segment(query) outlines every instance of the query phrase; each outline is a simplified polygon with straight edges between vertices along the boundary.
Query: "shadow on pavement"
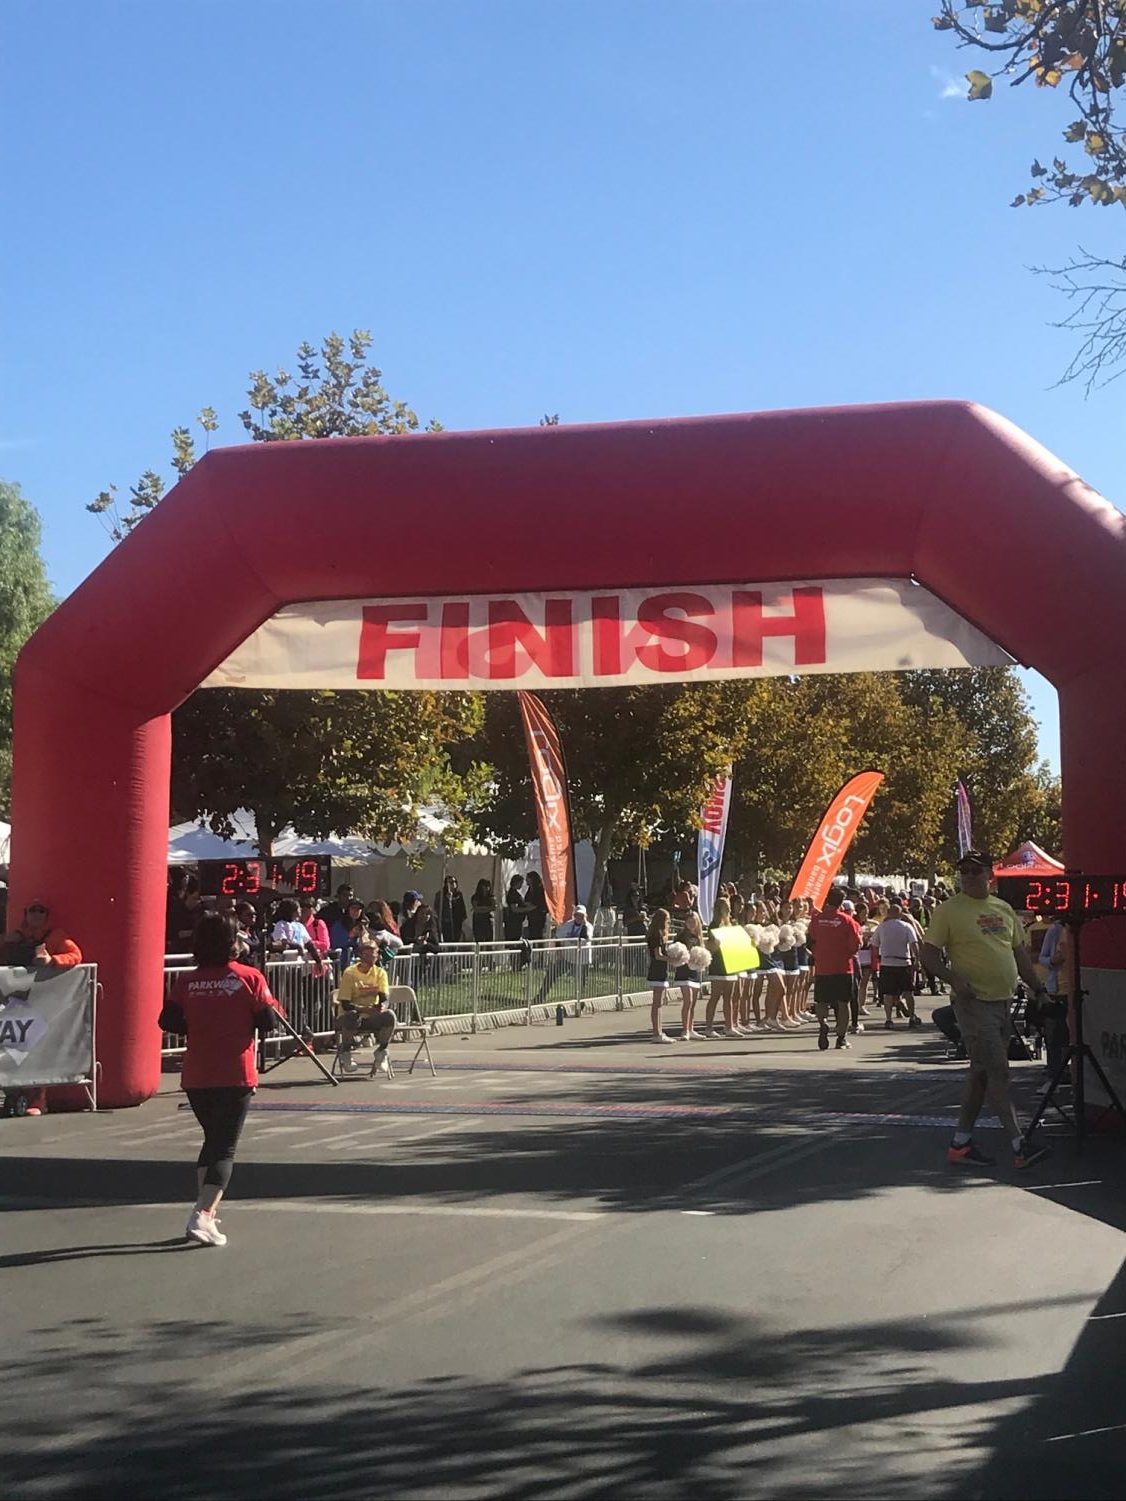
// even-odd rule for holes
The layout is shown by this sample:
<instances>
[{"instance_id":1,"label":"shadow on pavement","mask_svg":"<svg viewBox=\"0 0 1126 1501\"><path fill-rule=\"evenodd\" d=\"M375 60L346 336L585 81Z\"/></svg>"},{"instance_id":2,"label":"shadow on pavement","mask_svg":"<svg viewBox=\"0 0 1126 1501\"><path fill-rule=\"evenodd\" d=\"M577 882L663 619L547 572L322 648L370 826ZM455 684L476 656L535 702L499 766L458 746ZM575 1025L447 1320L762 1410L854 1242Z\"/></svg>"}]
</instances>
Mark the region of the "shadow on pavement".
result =
<instances>
[{"instance_id":1,"label":"shadow on pavement","mask_svg":"<svg viewBox=\"0 0 1126 1501\"><path fill-rule=\"evenodd\" d=\"M5 1495L15 1497L310 1497L685 1497L809 1496L1104 1497L1121 1495L1119 1445L1085 1446L1081 1461L1050 1440L1078 1401L1086 1413L1093 1349L1057 1377L981 1381L934 1374L936 1352L956 1372L958 1355L988 1344L979 1308L931 1319L864 1323L843 1330L771 1332L755 1320L690 1307L645 1309L592 1323L591 1343L632 1352L616 1363L531 1366L493 1382L452 1373L385 1390L376 1371L351 1370L331 1387L301 1386L299 1363L284 1385L257 1379L249 1359L242 1382L205 1383L224 1363L324 1329L312 1315L283 1315L265 1336L217 1321L155 1323L126 1331L95 1318L39 1331L39 1344L8 1378L10 1396L3 1413ZM1099 1419L1123 1415L1121 1351L1100 1374L1106 1397ZM52 1399L63 1377L86 1397L78 1413ZM1000 1402L1022 1414L996 1429L986 1407ZM1039 1415L1047 1408L1056 1420L1045 1429Z\"/></svg>"},{"instance_id":2,"label":"shadow on pavement","mask_svg":"<svg viewBox=\"0 0 1126 1501\"><path fill-rule=\"evenodd\" d=\"M397 1147L393 1134L355 1154L317 1162L255 1135L253 1113L232 1186L232 1199L324 1198L387 1202L482 1203L497 1195L532 1195L540 1202L637 1212L658 1211L705 1202L710 1212L742 1215L801 1202L853 1200L907 1185L943 1192L971 1191L984 1180L945 1163L945 1133L959 1081L938 1070L907 1084L866 1067L846 1066L839 1070L778 1069L712 1074L681 1072L674 1077L621 1074L568 1076L549 1101L575 1113L546 1117L488 1114L488 1103L474 1108L459 1131ZM185 1202L193 1196L195 1139L182 1145L183 1163L162 1159L0 1154L0 1197L42 1204ZM731 1114L643 1119L582 1116L586 1106L644 1109L671 1099L681 1108L723 1105ZM1064 1136L1046 1171L1076 1178L1070 1140ZM796 1160L783 1171L750 1177L763 1155L792 1152ZM1118 1164L1120 1146L1095 1140L1088 1147L1089 1163ZM487 1102L527 1102L528 1086L518 1074L510 1092ZM371 1118L358 1115L321 1117L327 1133ZM1007 1151L994 1132L1001 1164L984 1176L1013 1179ZM306 1084L309 1099L335 1101L336 1095ZM433 1097L437 1114L450 1102L445 1095ZM724 1172L730 1177L709 1187L706 1180ZM1026 1186L1046 1181L1038 1168ZM314 1113L283 1119L318 1120ZM305 1147L316 1152L315 1134Z\"/></svg>"}]
</instances>

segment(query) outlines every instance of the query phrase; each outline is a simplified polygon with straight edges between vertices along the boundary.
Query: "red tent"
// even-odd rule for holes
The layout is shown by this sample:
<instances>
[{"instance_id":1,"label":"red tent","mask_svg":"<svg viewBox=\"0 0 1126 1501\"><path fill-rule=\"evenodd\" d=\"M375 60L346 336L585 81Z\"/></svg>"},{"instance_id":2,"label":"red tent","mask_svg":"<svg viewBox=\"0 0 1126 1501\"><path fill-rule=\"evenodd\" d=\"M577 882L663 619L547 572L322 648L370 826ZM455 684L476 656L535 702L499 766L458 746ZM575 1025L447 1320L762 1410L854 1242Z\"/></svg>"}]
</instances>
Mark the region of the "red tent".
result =
<instances>
[{"instance_id":1,"label":"red tent","mask_svg":"<svg viewBox=\"0 0 1126 1501\"><path fill-rule=\"evenodd\" d=\"M1032 841L1025 841L999 864L994 866L994 877L1013 876L1050 876L1060 874L1066 869L1063 864L1050 856Z\"/></svg>"}]
</instances>

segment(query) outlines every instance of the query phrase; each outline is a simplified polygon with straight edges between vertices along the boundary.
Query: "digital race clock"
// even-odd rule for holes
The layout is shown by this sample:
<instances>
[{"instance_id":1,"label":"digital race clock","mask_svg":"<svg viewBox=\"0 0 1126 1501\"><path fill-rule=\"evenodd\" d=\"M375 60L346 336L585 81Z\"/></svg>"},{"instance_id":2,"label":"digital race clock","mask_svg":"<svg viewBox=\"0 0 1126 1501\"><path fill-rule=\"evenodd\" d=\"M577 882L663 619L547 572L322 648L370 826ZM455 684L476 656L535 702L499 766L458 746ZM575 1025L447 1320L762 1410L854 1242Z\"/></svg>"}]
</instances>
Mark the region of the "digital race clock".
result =
<instances>
[{"instance_id":1,"label":"digital race clock","mask_svg":"<svg viewBox=\"0 0 1126 1501\"><path fill-rule=\"evenodd\" d=\"M329 857L294 857L262 859L244 859L200 861L198 868L202 896L249 898L261 894L319 898L330 895L331 861Z\"/></svg>"},{"instance_id":2,"label":"digital race clock","mask_svg":"<svg viewBox=\"0 0 1126 1501\"><path fill-rule=\"evenodd\" d=\"M1037 877L998 877L997 894L1017 910L1065 920L1091 919L1115 915L1126 915L1126 874L1094 875L1071 873L1059 876Z\"/></svg>"}]
</instances>

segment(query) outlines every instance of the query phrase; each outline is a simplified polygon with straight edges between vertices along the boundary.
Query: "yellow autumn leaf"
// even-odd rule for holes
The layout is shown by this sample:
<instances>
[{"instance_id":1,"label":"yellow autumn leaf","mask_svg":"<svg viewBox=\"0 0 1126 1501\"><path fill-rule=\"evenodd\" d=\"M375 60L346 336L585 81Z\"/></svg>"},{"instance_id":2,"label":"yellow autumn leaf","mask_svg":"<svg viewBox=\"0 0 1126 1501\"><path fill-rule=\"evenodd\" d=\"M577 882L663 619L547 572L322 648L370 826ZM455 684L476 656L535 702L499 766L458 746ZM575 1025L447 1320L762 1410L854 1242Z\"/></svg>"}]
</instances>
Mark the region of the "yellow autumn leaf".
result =
<instances>
[{"instance_id":1,"label":"yellow autumn leaf","mask_svg":"<svg viewBox=\"0 0 1126 1501\"><path fill-rule=\"evenodd\" d=\"M970 85L968 100L973 101L990 98L992 93L992 81L987 74L979 70L971 70L965 76Z\"/></svg>"}]
</instances>

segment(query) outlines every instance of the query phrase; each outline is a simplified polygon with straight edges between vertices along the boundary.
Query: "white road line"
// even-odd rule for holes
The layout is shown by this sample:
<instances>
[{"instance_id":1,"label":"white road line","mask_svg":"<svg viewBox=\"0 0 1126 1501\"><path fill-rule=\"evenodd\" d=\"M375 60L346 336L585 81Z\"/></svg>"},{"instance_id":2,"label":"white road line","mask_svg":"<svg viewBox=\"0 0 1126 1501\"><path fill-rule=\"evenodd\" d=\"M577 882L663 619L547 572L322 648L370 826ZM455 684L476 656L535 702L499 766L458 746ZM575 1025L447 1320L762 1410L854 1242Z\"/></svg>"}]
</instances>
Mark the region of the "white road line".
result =
<instances>
[{"instance_id":1,"label":"white road line","mask_svg":"<svg viewBox=\"0 0 1126 1501\"><path fill-rule=\"evenodd\" d=\"M1119 1424L1085 1430L1069 1434L1051 1436L1045 1439L1046 1444L1090 1436L1094 1436L1119 1431L1126 1431L1126 1424Z\"/></svg>"},{"instance_id":2,"label":"white road line","mask_svg":"<svg viewBox=\"0 0 1126 1501\"><path fill-rule=\"evenodd\" d=\"M326 1142L322 1138L316 1142L318 1146L326 1145L329 1152L347 1150L357 1142L365 1140L374 1144L375 1140L382 1138L386 1140L387 1134L385 1130L380 1130L380 1126L369 1123L366 1127L333 1137Z\"/></svg>"},{"instance_id":3,"label":"white road line","mask_svg":"<svg viewBox=\"0 0 1126 1501\"><path fill-rule=\"evenodd\" d=\"M281 1199L275 1200L231 1200L231 1213L249 1211L290 1213L341 1214L384 1217L419 1216L576 1221L585 1221L605 1218L606 1210L566 1210L510 1208L494 1206L402 1204L342 1202L313 1198L308 1200ZM135 1207L167 1208L160 1205Z\"/></svg>"},{"instance_id":4,"label":"white road line","mask_svg":"<svg viewBox=\"0 0 1126 1501\"><path fill-rule=\"evenodd\" d=\"M467 1117L438 1125L428 1129L402 1136L396 1135L389 1139L394 1147L428 1139L465 1129L471 1118Z\"/></svg>"},{"instance_id":5,"label":"white road line","mask_svg":"<svg viewBox=\"0 0 1126 1501\"><path fill-rule=\"evenodd\" d=\"M1090 1315L1088 1321L1101 1321L1115 1319L1126 1318L1126 1312L1116 1312L1118 1313L1100 1314L1094 1314Z\"/></svg>"}]
</instances>

